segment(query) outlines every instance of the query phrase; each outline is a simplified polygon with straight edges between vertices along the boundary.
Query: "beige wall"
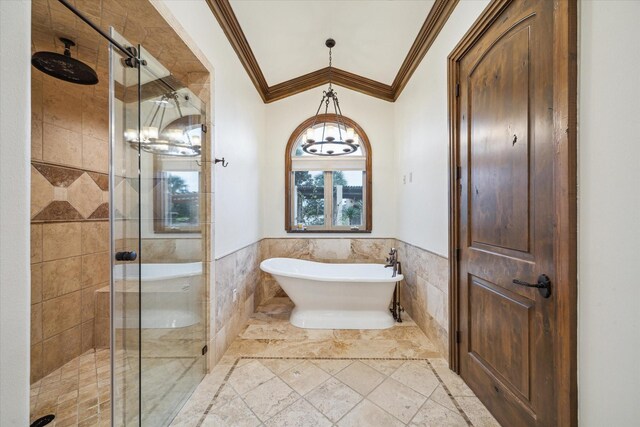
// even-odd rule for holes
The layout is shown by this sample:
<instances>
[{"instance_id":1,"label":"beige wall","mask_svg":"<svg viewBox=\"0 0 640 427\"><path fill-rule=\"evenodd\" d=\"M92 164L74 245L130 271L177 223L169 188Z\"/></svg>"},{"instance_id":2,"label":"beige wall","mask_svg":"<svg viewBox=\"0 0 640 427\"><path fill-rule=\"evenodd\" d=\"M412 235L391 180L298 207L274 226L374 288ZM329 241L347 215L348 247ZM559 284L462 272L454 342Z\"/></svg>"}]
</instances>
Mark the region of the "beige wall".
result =
<instances>
[{"instance_id":1,"label":"beige wall","mask_svg":"<svg viewBox=\"0 0 640 427\"><path fill-rule=\"evenodd\" d=\"M0 426L24 426L29 424L29 307L29 148L30 108L29 103L30 81L30 1L0 1L0 93L0 128L2 132L0 138L0 342Z\"/></svg>"},{"instance_id":2,"label":"beige wall","mask_svg":"<svg viewBox=\"0 0 640 427\"><path fill-rule=\"evenodd\" d=\"M152 3L195 52L199 52L198 59L212 64L212 118L211 135L213 139L215 156L219 158L225 157L230 167L224 168L219 164L213 167L214 179L212 192L215 223L214 240L215 258L219 258L259 241L261 237L260 205L262 180L259 172L261 151L266 144L265 133L266 108L216 19L205 2L198 0L159 0Z\"/></svg>"},{"instance_id":3,"label":"beige wall","mask_svg":"<svg viewBox=\"0 0 640 427\"><path fill-rule=\"evenodd\" d=\"M578 404L580 425L586 427L607 425L624 427L637 425L640 418L639 391L640 379L640 288L638 284L637 266L640 260L638 245L640 238L640 140L638 130L640 111L640 50L638 44L640 33L637 20L640 15L640 1L580 1L579 64L578 206Z\"/></svg>"},{"instance_id":4,"label":"beige wall","mask_svg":"<svg viewBox=\"0 0 640 427\"><path fill-rule=\"evenodd\" d=\"M358 123L367 135L371 145L372 167L372 232L365 237L383 238L395 236L397 207L396 202L396 189L394 185L394 139L393 112L394 104L341 87L336 88L343 114ZM270 238L286 237L299 238L300 234L289 234L285 233L284 216L286 191L284 170L286 145L293 131L304 121L314 115L325 87L318 87L267 105L266 146L262 157L261 176L264 183L262 190L262 205L263 237ZM306 237L323 237L322 234L305 234ZM341 235L348 238L355 235L346 233Z\"/></svg>"}]
</instances>

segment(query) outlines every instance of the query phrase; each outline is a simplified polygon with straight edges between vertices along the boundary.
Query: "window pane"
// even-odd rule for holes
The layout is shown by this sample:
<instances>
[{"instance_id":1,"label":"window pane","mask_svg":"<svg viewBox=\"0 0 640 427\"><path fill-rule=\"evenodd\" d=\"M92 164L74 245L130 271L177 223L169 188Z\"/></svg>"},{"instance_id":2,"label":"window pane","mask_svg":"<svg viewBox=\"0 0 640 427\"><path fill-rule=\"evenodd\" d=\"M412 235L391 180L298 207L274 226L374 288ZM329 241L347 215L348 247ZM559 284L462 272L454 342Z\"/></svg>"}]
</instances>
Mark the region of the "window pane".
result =
<instances>
[{"instance_id":1,"label":"window pane","mask_svg":"<svg viewBox=\"0 0 640 427\"><path fill-rule=\"evenodd\" d=\"M364 175L362 171L333 171L333 187L332 191L333 197L333 226L357 227L359 228L363 226L364 219L363 210L363 179Z\"/></svg>"},{"instance_id":2,"label":"window pane","mask_svg":"<svg viewBox=\"0 0 640 427\"><path fill-rule=\"evenodd\" d=\"M303 228L309 226L320 226L324 225L324 213L325 209L324 190L324 173L321 171L294 171L294 178L295 188L293 201L294 215L294 228Z\"/></svg>"},{"instance_id":3,"label":"window pane","mask_svg":"<svg viewBox=\"0 0 640 427\"><path fill-rule=\"evenodd\" d=\"M190 231L199 226L199 171L172 171L162 173L162 178L164 181L165 194L161 202L164 206L162 219L164 224L164 228L171 230L181 230Z\"/></svg>"}]
</instances>

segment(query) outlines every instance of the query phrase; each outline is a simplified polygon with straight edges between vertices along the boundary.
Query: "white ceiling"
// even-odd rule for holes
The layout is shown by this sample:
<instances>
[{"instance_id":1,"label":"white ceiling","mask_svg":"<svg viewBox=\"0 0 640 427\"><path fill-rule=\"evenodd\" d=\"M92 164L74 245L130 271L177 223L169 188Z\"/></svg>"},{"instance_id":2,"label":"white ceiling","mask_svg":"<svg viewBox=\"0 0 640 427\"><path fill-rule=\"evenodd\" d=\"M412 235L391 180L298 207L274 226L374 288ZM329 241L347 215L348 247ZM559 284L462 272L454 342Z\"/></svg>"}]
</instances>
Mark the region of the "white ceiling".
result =
<instances>
[{"instance_id":1,"label":"white ceiling","mask_svg":"<svg viewBox=\"0 0 640 427\"><path fill-rule=\"evenodd\" d=\"M387 84L391 84L428 14L433 4L432 0L230 0L231 5L269 85L273 85L328 66L328 50L323 43L330 37L336 39L336 46L333 50L333 66Z\"/></svg>"}]
</instances>

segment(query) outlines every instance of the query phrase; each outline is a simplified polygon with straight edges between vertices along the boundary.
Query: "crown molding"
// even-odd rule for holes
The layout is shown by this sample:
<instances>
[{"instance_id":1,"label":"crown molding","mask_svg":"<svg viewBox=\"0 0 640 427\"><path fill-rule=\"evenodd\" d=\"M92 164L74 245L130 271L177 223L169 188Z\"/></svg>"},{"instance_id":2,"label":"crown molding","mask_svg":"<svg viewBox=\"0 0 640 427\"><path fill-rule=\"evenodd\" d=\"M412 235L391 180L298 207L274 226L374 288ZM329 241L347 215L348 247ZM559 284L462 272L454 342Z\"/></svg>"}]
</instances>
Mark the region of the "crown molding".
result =
<instances>
[{"instance_id":1,"label":"crown molding","mask_svg":"<svg viewBox=\"0 0 640 427\"><path fill-rule=\"evenodd\" d=\"M394 95L391 86L333 67L330 71L328 66L324 68L269 87L266 98L268 102L273 102L322 85L328 83L331 76L331 81L337 85L388 101L394 102Z\"/></svg>"},{"instance_id":2,"label":"crown molding","mask_svg":"<svg viewBox=\"0 0 640 427\"><path fill-rule=\"evenodd\" d=\"M268 103L276 101L328 83L330 77L335 84L393 103L398 98L457 4L459 0L436 0L391 85L386 84L340 69L332 68L330 72L328 67L273 85L269 86L233 10L229 0L205 0L210 8L220 25L250 78L264 102Z\"/></svg>"},{"instance_id":3,"label":"crown molding","mask_svg":"<svg viewBox=\"0 0 640 427\"><path fill-rule=\"evenodd\" d=\"M397 100L406 85L442 29L458 3L459 0L436 0L429 13L414 42L400 68L391 86L394 94L394 101Z\"/></svg>"}]
</instances>

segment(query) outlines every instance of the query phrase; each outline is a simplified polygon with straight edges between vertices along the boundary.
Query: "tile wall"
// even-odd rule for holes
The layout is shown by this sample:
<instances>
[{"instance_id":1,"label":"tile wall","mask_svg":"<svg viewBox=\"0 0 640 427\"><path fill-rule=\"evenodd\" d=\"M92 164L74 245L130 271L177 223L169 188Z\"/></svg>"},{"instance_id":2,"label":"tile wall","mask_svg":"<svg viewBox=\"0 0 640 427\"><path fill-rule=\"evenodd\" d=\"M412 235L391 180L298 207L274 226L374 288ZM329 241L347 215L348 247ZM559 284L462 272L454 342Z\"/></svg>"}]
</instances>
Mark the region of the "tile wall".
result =
<instances>
[{"instance_id":1,"label":"tile wall","mask_svg":"<svg viewBox=\"0 0 640 427\"><path fill-rule=\"evenodd\" d=\"M51 78L36 70L32 74L31 251L31 286L32 290L31 323L31 381L36 381L86 351L94 348L94 293L98 289L109 285L108 159L108 80L102 69L98 68L100 83L95 86L82 87Z\"/></svg>"},{"instance_id":2,"label":"tile wall","mask_svg":"<svg viewBox=\"0 0 640 427\"><path fill-rule=\"evenodd\" d=\"M362 263L383 262L389 250L394 245L395 239L353 239L349 238L309 239L264 239L217 260L215 264L215 292L211 298L210 339L210 348L215 349L210 355L209 366L213 367L219 360L245 324L257 306L274 296L284 294L273 278L260 270L259 265L262 260L274 257L288 257L327 262ZM237 295L234 302L234 288Z\"/></svg>"},{"instance_id":3,"label":"tile wall","mask_svg":"<svg viewBox=\"0 0 640 427\"><path fill-rule=\"evenodd\" d=\"M209 299L210 303L209 313L209 367L211 368L218 362L254 311L255 307L261 303L260 295L257 290L260 284L260 274L259 265L261 261L261 242L257 242L215 261L215 287Z\"/></svg>"},{"instance_id":4,"label":"tile wall","mask_svg":"<svg viewBox=\"0 0 640 427\"><path fill-rule=\"evenodd\" d=\"M295 238L291 239L266 239L262 240L261 260L277 257L286 257L312 260L320 262L369 263L384 262L390 248L394 246L395 239L340 238L339 238ZM270 274L261 272L260 285L258 289L258 299L260 303L265 301L274 296L283 292Z\"/></svg>"},{"instance_id":5,"label":"tile wall","mask_svg":"<svg viewBox=\"0 0 640 427\"><path fill-rule=\"evenodd\" d=\"M448 335L449 309L448 294L449 270L448 259L441 256L396 239L395 245L398 250L398 257L402 264L404 279L401 290L401 303L414 321L436 346L444 358L448 357L449 340Z\"/></svg>"}]
</instances>

